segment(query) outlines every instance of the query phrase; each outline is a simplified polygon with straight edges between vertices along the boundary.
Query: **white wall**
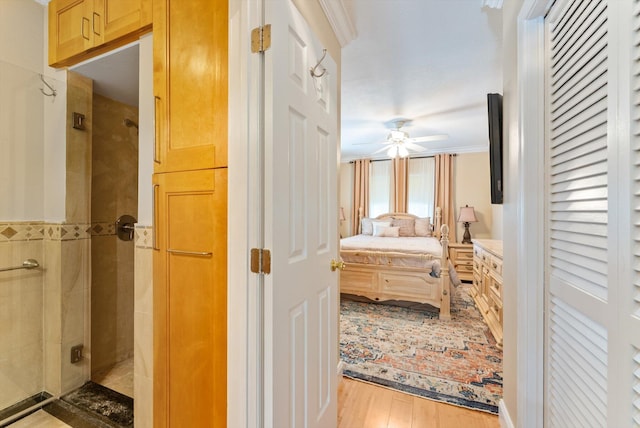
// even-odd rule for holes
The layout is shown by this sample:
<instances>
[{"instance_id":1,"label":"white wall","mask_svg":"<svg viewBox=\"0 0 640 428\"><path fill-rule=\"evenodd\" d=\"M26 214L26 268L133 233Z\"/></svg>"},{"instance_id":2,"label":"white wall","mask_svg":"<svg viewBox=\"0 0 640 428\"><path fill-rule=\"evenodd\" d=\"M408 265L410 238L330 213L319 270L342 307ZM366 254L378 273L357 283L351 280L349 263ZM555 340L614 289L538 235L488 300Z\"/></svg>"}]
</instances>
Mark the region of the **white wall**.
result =
<instances>
[{"instance_id":1,"label":"white wall","mask_svg":"<svg viewBox=\"0 0 640 428\"><path fill-rule=\"evenodd\" d=\"M503 115L503 133L504 139L503 160L505 187L503 209L504 218L503 227L504 236L503 243L504 260L503 275L504 284L503 295L504 318L503 323L504 342L503 357L503 399L514 426L519 426L517 418L518 387L517 370L517 336L516 331L518 320L516 309L518 304L517 290L518 273L517 269L518 261L517 256L519 243L517 218L518 214L518 192L520 152L519 146L518 97L517 42L518 38L517 23L517 16L523 4L523 0L516 0L503 4Z\"/></svg>"},{"instance_id":2,"label":"white wall","mask_svg":"<svg viewBox=\"0 0 640 428\"><path fill-rule=\"evenodd\" d=\"M44 104L44 174L45 178L44 187L44 221L58 223L66 220L66 149L67 142L66 129L67 94L67 69L55 69L48 66L48 16L46 7L43 7L43 47L42 55L44 68L43 73L49 82L53 81L57 90L57 95L54 100L50 98Z\"/></svg>"},{"instance_id":3,"label":"white wall","mask_svg":"<svg viewBox=\"0 0 640 428\"><path fill-rule=\"evenodd\" d=\"M43 124L44 106L46 97L39 92L41 85L39 78L43 65L43 30L42 25L45 8L35 2L22 0L2 0L0 18L0 154L0 221L43 220L43 184L44 180L43 163L43 141L44 135Z\"/></svg>"},{"instance_id":4,"label":"white wall","mask_svg":"<svg viewBox=\"0 0 640 428\"><path fill-rule=\"evenodd\" d=\"M454 191L453 202L455 209L455 218L457 219L460 207L467 205L474 208L478 222L470 224L470 231L472 238L493 238L493 211L491 203L489 157L488 152L458 154L454 159ZM455 223L457 241L461 243L465 228L461 223Z\"/></svg>"},{"instance_id":5,"label":"white wall","mask_svg":"<svg viewBox=\"0 0 640 428\"><path fill-rule=\"evenodd\" d=\"M152 181L153 167L154 123L153 68L153 42L152 33L141 37L139 47L139 151L138 182L138 225L152 226Z\"/></svg>"}]
</instances>

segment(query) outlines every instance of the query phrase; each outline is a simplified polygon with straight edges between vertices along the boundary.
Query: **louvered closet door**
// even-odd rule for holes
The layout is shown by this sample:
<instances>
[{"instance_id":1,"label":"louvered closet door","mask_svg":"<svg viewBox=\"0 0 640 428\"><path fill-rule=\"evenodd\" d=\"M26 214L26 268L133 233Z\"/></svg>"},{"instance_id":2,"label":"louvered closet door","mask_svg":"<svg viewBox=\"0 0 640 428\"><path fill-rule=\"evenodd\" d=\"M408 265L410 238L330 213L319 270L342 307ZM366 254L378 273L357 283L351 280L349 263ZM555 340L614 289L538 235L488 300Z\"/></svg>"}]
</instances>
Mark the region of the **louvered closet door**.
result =
<instances>
[{"instance_id":1,"label":"louvered closet door","mask_svg":"<svg viewBox=\"0 0 640 428\"><path fill-rule=\"evenodd\" d=\"M547 18L547 87L548 124L546 145L547 197L547 224L546 345L546 427L607 427L608 330L607 325L609 223L608 218L608 65L607 2L603 0L558 2Z\"/></svg>"},{"instance_id":2,"label":"louvered closet door","mask_svg":"<svg viewBox=\"0 0 640 428\"><path fill-rule=\"evenodd\" d=\"M630 32L635 31L635 42L640 42L640 8L637 0L558 0L546 16L547 75L546 202L546 226L545 427L640 427L640 122L632 122L631 118L640 120L640 43L635 44L635 58L630 58ZM630 155L629 146L635 149L635 159ZM633 74L636 82L628 80Z\"/></svg>"},{"instance_id":3,"label":"louvered closet door","mask_svg":"<svg viewBox=\"0 0 640 428\"><path fill-rule=\"evenodd\" d=\"M623 354L625 360L630 359L630 363L622 362L623 372L629 379L630 385L625 384L625 391L629 391L629 397L632 403L630 410L634 428L640 428L640 0L633 0L630 5L632 21L631 26L632 40L630 68L631 81L630 86L630 124L631 132L630 145L632 154L630 180L632 188L631 190L632 234L631 242L632 246L631 259L632 272L630 284L627 291L622 293L623 309L620 313L621 318L620 329L624 334L621 343L631 354L630 358ZM628 376L627 371L633 374Z\"/></svg>"}]
</instances>

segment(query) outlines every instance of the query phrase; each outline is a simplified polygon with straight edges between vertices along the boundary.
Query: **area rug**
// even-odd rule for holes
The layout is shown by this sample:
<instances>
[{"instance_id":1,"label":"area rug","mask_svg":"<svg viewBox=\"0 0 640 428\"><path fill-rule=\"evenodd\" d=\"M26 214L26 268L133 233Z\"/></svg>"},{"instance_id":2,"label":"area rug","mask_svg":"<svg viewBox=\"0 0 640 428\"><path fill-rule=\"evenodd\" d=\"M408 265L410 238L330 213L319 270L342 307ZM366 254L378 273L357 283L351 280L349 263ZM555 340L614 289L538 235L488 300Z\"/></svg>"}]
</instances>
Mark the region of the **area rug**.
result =
<instances>
[{"instance_id":1,"label":"area rug","mask_svg":"<svg viewBox=\"0 0 640 428\"><path fill-rule=\"evenodd\" d=\"M498 402L502 396L502 354L469 294L470 285L452 286L452 321L439 321L436 310L425 305L406 307L341 299L340 344L341 359L344 364L344 375L430 399L496 414L498 413Z\"/></svg>"}]
</instances>

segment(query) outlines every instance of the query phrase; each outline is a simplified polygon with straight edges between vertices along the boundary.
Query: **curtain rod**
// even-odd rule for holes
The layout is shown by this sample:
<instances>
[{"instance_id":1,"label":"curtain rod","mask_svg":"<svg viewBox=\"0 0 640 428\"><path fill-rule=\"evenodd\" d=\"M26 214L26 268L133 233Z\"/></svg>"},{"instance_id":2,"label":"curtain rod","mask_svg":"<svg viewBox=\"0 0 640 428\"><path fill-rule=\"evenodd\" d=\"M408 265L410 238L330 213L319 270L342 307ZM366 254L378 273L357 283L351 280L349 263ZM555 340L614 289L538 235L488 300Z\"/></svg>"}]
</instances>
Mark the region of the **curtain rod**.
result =
<instances>
[{"instance_id":1,"label":"curtain rod","mask_svg":"<svg viewBox=\"0 0 640 428\"><path fill-rule=\"evenodd\" d=\"M420 156L408 157L408 159L418 159L431 158L435 158L435 155L431 155L427 156ZM370 162L387 161L392 161L392 159L371 159ZM450 156L455 157L458 155L454 153L455 154L450 154ZM352 160L347 163L350 163L351 164L355 162L356 161Z\"/></svg>"}]
</instances>

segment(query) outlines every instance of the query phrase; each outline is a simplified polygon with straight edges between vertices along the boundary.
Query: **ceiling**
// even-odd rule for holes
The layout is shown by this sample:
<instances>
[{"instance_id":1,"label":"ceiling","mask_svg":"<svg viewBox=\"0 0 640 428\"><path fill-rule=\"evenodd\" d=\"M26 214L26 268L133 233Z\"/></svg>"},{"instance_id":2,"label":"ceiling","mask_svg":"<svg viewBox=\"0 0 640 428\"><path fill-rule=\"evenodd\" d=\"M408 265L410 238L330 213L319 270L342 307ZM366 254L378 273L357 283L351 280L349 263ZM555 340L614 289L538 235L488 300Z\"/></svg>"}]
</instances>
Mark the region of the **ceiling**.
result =
<instances>
[{"instance_id":1,"label":"ceiling","mask_svg":"<svg viewBox=\"0 0 640 428\"><path fill-rule=\"evenodd\" d=\"M386 139L390 129L394 128L392 121L401 118L410 120L403 129L413 138L446 133L448 140L420 144L429 154L441 152L457 153L488 150L488 135L486 95L492 92L502 93L502 10L482 6L482 0L343 0L349 9L358 36L342 50L342 82L341 141L342 161L366 157L383 158L387 154L372 155Z\"/></svg>"},{"instance_id":2,"label":"ceiling","mask_svg":"<svg viewBox=\"0 0 640 428\"><path fill-rule=\"evenodd\" d=\"M502 61L501 44L502 10L483 6L483 2L497 2L490 0L342 0L355 28L356 38L342 49L341 140L342 162L359 158L384 158L386 153L372 154L383 147L380 143L385 141L395 119L409 120L403 128L412 138L438 134L448 134L447 140L422 143L428 154L443 152L456 153L484 151L488 149L488 139L486 93L502 92ZM138 46L134 44L107 56L99 57L73 69L93 79L96 93L132 105L138 105Z\"/></svg>"},{"instance_id":3,"label":"ceiling","mask_svg":"<svg viewBox=\"0 0 640 428\"><path fill-rule=\"evenodd\" d=\"M139 45L135 43L113 51L108 54L97 57L72 68L73 71L93 79L94 83L94 92L120 102L130 105L138 107L139 101L138 97L139 91Z\"/></svg>"}]
</instances>

